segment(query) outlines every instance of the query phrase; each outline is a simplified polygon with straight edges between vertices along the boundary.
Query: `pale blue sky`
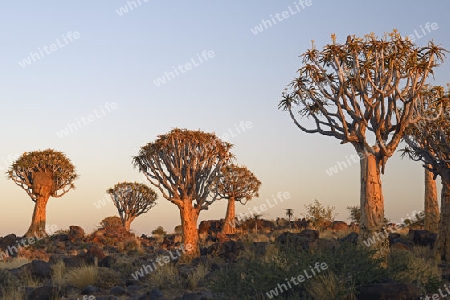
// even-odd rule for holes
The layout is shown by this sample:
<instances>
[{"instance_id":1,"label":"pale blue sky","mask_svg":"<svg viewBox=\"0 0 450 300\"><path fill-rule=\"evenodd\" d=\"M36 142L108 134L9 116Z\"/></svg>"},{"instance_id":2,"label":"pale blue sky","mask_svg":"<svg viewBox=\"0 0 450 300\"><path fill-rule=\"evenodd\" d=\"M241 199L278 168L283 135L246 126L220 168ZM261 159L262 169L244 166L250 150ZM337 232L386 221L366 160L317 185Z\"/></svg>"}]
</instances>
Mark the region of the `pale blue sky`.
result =
<instances>
[{"instance_id":1,"label":"pale blue sky","mask_svg":"<svg viewBox=\"0 0 450 300\"><path fill-rule=\"evenodd\" d=\"M439 24L437 28L415 42L423 46L430 38L450 50L448 13L450 4L443 1L312 1L312 5L256 35L250 31L264 20L295 7L294 1L148 1L121 16L115 11L128 3L121 0L95 1L9 1L2 4L0 74L1 115L0 120L0 172L4 173L9 156L19 155L26 151L51 148L65 152L77 167L80 178L76 183L77 189L62 198L49 200L46 221L63 229L71 225L80 225L89 233L104 217L116 214L116 209L110 204L98 210L93 204L105 196L105 190L120 181L134 181L142 177L131 165L131 157L137 154L140 147L175 127L212 131L221 136L242 121L250 121L253 127L230 139L239 163L247 165L262 182L260 197L247 205L259 205L278 192L289 192L292 198L266 212L265 218L283 217L285 208L293 208L295 217L300 217L305 205L317 199L323 203L335 206L341 220L347 218L346 206L359 203L359 164L355 164L333 176L327 175L326 170L355 152L350 146L343 146L335 139L318 135L307 135L295 127L287 114L276 109L281 93L302 63L297 56L310 47L313 38L319 48L329 42L331 33L336 33L338 42L343 42L349 34L363 35L372 31L379 35L397 28L403 36L412 34L427 22ZM397 220L422 208L423 188L423 171L419 165L395 156L388 163L383 179L387 217ZM25 192L4 176L0 176L0 235L12 232L23 234L29 226L34 205ZM175 206L161 197L156 207L133 222L132 229L139 233L148 233L160 224L170 231L179 223L179 214ZM153 81L180 64L188 63L204 51L214 51L214 57L159 87ZM69 32L78 32L80 37L23 68L18 63L43 46L49 47ZM200 219L218 219L224 216L227 203L219 202L200 214ZM62 138L56 133L71 124L96 112L100 115ZM450 82L450 63L445 63L435 74L438 85ZM118 107L102 115L100 109L114 102ZM245 212L250 207L237 206L237 212Z\"/></svg>"}]
</instances>

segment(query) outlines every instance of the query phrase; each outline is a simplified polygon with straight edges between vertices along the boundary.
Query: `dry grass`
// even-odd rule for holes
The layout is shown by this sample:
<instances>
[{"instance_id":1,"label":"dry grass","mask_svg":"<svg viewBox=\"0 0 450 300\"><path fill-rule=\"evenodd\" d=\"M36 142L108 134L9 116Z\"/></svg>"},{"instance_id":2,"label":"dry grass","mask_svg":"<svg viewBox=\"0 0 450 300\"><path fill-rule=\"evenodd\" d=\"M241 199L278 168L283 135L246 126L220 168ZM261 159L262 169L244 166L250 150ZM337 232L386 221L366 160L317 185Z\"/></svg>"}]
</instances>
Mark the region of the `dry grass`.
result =
<instances>
[{"instance_id":1,"label":"dry grass","mask_svg":"<svg viewBox=\"0 0 450 300\"><path fill-rule=\"evenodd\" d=\"M86 265L71 269L65 274L65 282L79 289L83 289L85 287L89 285L94 285L97 280L98 276L98 268L92 265Z\"/></svg>"},{"instance_id":2,"label":"dry grass","mask_svg":"<svg viewBox=\"0 0 450 300\"><path fill-rule=\"evenodd\" d=\"M141 241L138 239L134 237L128 237L118 243L117 247L119 251L119 252L130 251L135 251L139 254L141 254L145 253L141 245Z\"/></svg>"},{"instance_id":3,"label":"dry grass","mask_svg":"<svg viewBox=\"0 0 450 300\"><path fill-rule=\"evenodd\" d=\"M59 288L63 287L65 284L65 280L64 275L65 277L66 268L64 262L61 260L52 266L53 272L52 279L53 285Z\"/></svg>"},{"instance_id":4,"label":"dry grass","mask_svg":"<svg viewBox=\"0 0 450 300\"><path fill-rule=\"evenodd\" d=\"M25 258L19 257L17 258L12 258L11 260L5 261L1 261L0 264L0 269L13 269L18 268L30 262L31 261Z\"/></svg>"},{"instance_id":5,"label":"dry grass","mask_svg":"<svg viewBox=\"0 0 450 300\"><path fill-rule=\"evenodd\" d=\"M24 284L24 286L31 287L38 287L42 286L42 283L32 275L30 271L26 271L20 274L20 279Z\"/></svg>"},{"instance_id":6,"label":"dry grass","mask_svg":"<svg viewBox=\"0 0 450 300\"><path fill-rule=\"evenodd\" d=\"M22 291L16 290L12 290L12 289L7 291L3 294L1 299L4 300L11 300L26 299L26 296L24 292Z\"/></svg>"},{"instance_id":7,"label":"dry grass","mask_svg":"<svg viewBox=\"0 0 450 300\"><path fill-rule=\"evenodd\" d=\"M158 289L163 290L171 289L175 287L180 287L181 284L178 269L173 264L169 263L161 266L158 265L157 268L150 273L148 279L151 286Z\"/></svg>"},{"instance_id":8,"label":"dry grass","mask_svg":"<svg viewBox=\"0 0 450 300\"><path fill-rule=\"evenodd\" d=\"M187 278L187 287L192 290L197 288L199 283L206 275L209 271L209 267L205 264L199 264L196 268L192 275Z\"/></svg>"},{"instance_id":9,"label":"dry grass","mask_svg":"<svg viewBox=\"0 0 450 300\"><path fill-rule=\"evenodd\" d=\"M352 300L356 300L355 291L344 291L343 289L345 285L341 283L338 277L334 273L330 271L330 272L320 275L315 276L308 284L306 289L311 296L315 299L333 299L337 300L339 299Z\"/></svg>"}]
</instances>

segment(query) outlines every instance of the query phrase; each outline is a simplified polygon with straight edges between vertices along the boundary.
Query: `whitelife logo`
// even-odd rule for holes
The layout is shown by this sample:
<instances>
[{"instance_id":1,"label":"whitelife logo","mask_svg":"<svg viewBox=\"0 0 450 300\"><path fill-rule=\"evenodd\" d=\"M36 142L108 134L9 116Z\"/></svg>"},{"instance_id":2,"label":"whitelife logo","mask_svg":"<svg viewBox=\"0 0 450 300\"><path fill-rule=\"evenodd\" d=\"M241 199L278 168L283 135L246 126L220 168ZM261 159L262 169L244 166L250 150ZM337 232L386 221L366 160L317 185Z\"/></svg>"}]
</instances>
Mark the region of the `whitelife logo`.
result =
<instances>
[{"instance_id":1,"label":"whitelife logo","mask_svg":"<svg viewBox=\"0 0 450 300\"><path fill-rule=\"evenodd\" d=\"M173 66L173 72L171 71L166 71L162 77L160 77L153 81L156 86L158 87L173 79L174 79L184 73L185 73L193 68L191 67L195 67L199 66L210 59L215 57L215 54L213 50L208 51L204 50L201 55L197 54L197 59L193 58L191 58L190 62L188 62L182 65L180 64L179 63L178 67Z\"/></svg>"},{"instance_id":2,"label":"whitelife logo","mask_svg":"<svg viewBox=\"0 0 450 300\"><path fill-rule=\"evenodd\" d=\"M294 9L290 6L288 6L288 10L284 11L281 13L276 13L274 18L273 14L269 16L270 20L261 20L261 23L253 28L250 29L253 34L256 35L263 32L264 30L269 28L277 24L277 19L279 23L280 22L296 14L308 7L312 5L312 0L299 0L298 2L294 2L295 9L294 7Z\"/></svg>"},{"instance_id":3,"label":"whitelife logo","mask_svg":"<svg viewBox=\"0 0 450 300\"><path fill-rule=\"evenodd\" d=\"M48 55L64 47L70 43L68 42L72 42L80 38L80 33L77 31L73 32L73 34L70 30L66 35L62 34L63 40L65 42L61 42L59 38L57 40L56 38L56 43L53 43L49 46L39 47L38 48L38 52L30 52L30 55L21 61L19 61L19 65L23 68L24 68L29 65L31 65L31 63L41 59L47 55ZM46 54L43 53L45 52Z\"/></svg>"}]
</instances>

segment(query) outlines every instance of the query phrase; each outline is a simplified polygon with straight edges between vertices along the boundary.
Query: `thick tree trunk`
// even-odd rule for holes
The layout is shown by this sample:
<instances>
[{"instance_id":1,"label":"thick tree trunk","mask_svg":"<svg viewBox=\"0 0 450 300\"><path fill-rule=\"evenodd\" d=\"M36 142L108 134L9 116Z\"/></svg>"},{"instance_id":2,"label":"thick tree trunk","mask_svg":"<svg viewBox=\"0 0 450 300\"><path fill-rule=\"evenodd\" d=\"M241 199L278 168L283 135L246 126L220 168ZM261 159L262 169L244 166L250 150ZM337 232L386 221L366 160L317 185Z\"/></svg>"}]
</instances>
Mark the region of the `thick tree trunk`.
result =
<instances>
[{"instance_id":1,"label":"thick tree trunk","mask_svg":"<svg viewBox=\"0 0 450 300\"><path fill-rule=\"evenodd\" d=\"M198 244L199 240L199 236L197 227L197 223L199 212L192 207L192 200L185 200L183 204L185 204L180 209L180 214L182 223L183 235L184 249L186 249L186 255L190 257L195 257L199 255L199 246Z\"/></svg>"},{"instance_id":2,"label":"thick tree trunk","mask_svg":"<svg viewBox=\"0 0 450 300\"><path fill-rule=\"evenodd\" d=\"M28 230L25 234L26 237L37 237L39 238L47 236L46 231L45 233L46 221L46 206L49 199L49 196L40 197L36 199L32 220L32 222Z\"/></svg>"},{"instance_id":3,"label":"thick tree trunk","mask_svg":"<svg viewBox=\"0 0 450 300\"><path fill-rule=\"evenodd\" d=\"M233 234L236 232L235 225L235 201L234 197L230 197L232 198L228 199L228 203L226 215L223 228L221 233L228 234Z\"/></svg>"},{"instance_id":4,"label":"thick tree trunk","mask_svg":"<svg viewBox=\"0 0 450 300\"><path fill-rule=\"evenodd\" d=\"M441 212L439 226L439 230L436 243L437 245L436 249L437 249L438 258L439 258L443 261L450 262L450 171L449 174L442 175L442 181L441 204Z\"/></svg>"},{"instance_id":5,"label":"thick tree trunk","mask_svg":"<svg viewBox=\"0 0 450 300\"><path fill-rule=\"evenodd\" d=\"M372 154L365 151L361 154L360 168L361 166L361 184L360 203L361 215L360 224L359 245L367 247L376 250L376 257L386 259L389 252L389 242L387 233L384 229L384 203L380 173L380 167L375 156Z\"/></svg>"},{"instance_id":6,"label":"thick tree trunk","mask_svg":"<svg viewBox=\"0 0 450 300\"><path fill-rule=\"evenodd\" d=\"M130 219L123 220L123 224L124 228L128 231L130 231L130 227L132 222L134 219L135 218L128 218Z\"/></svg>"},{"instance_id":7,"label":"thick tree trunk","mask_svg":"<svg viewBox=\"0 0 450 300\"><path fill-rule=\"evenodd\" d=\"M53 178L52 173L48 172L34 172L33 177L32 190L34 195L36 195L36 200L32 220L30 227L25 234L26 237L43 237L47 235L45 231L46 219L46 206L51 194L53 191Z\"/></svg>"},{"instance_id":8,"label":"thick tree trunk","mask_svg":"<svg viewBox=\"0 0 450 300\"><path fill-rule=\"evenodd\" d=\"M425 186L424 209L425 216L424 223L424 229L434 233L438 233L439 221L439 210L437 192L436 185L436 181L432 178L434 177L433 173L426 169L425 170Z\"/></svg>"}]
</instances>

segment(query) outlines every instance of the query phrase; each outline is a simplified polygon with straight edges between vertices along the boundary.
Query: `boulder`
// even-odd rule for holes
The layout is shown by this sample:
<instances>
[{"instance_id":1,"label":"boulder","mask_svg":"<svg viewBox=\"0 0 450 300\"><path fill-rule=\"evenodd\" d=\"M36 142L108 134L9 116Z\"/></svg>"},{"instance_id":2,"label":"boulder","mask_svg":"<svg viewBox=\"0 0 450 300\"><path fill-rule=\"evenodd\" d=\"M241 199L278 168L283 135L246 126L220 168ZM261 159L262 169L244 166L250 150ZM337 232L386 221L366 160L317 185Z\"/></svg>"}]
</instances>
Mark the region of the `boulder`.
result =
<instances>
[{"instance_id":1,"label":"boulder","mask_svg":"<svg viewBox=\"0 0 450 300\"><path fill-rule=\"evenodd\" d=\"M222 220L203 220L199 225L199 234L211 234L220 232L222 230L223 222Z\"/></svg>"},{"instance_id":2,"label":"boulder","mask_svg":"<svg viewBox=\"0 0 450 300\"><path fill-rule=\"evenodd\" d=\"M27 299L28 300L44 300L55 299L59 299L58 291L56 287L47 286L43 286L35 289L30 293Z\"/></svg>"},{"instance_id":3,"label":"boulder","mask_svg":"<svg viewBox=\"0 0 450 300\"><path fill-rule=\"evenodd\" d=\"M127 292L125 288L119 286L115 286L110 289L110 294L116 296L122 296L127 295Z\"/></svg>"},{"instance_id":4,"label":"boulder","mask_svg":"<svg viewBox=\"0 0 450 300\"><path fill-rule=\"evenodd\" d=\"M73 242L80 242L84 239L85 233L83 229L81 227L77 226L70 226L69 228L68 239Z\"/></svg>"},{"instance_id":5,"label":"boulder","mask_svg":"<svg viewBox=\"0 0 450 300\"><path fill-rule=\"evenodd\" d=\"M309 251L316 247L315 238L310 238L317 236L313 233L307 233L309 234L304 233L303 235L299 233L284 232L276 238L275 242L280 245L285 249L296 250L300 250Z\"/></svg>"},{"instance_id":6,"label":"boulder","mask_svg":"<svg viewBox=\"0 0 450 300\"><path fill-rule=\"evenodd\" d=\"M408 237L412 240L415 245L424 246L428 246L431 248L433 248L437 238L437 234L436 233L432 233L426 230L410 230L408 234Z\"/></svg>"},{"instance_id":7,"label":"boulder","mask_svg":"<svg viewBox=\"0 0 450 300\"><path fill-rule=\"evenodd\" d=\"M396 241L392 243L390 243L390 247L391 249L402 250L411 250L408 244L405 243L400 241Z\"/></svg>"},{"instance_id":8,"label":"boulder","mask_svg":"<svg viewBox=\"0 0 450 300\"><path fill-rule=\"evenodd\" d=\"M331 225L331 230L340 231L348 230L349 228L348 224L346 222L342 221L333 221Z\"/></svg>"},{"instance_id":9,"label":"boulder","mask_svg":"<svg viewBox=\"0 0 450 300\"><path fill-rule=\"evenodd\" d=\"M358 238L359 235L355 232L351 232L351 233L340 239L339 238L339 242L343 243L347 243L357 244Z\"/></svg>"},{"instance_id":10,"label":"boulder","mask_svg":"<svg viewBox=\"0 0 450 300\"><path fill-rule=\"evenodd\" d=\"M152 289L154 290L149 291L137 299L140 300L166 300L166 299L163 295L161 291L157 289Z\"/></svg>"},{"instance_id":11,"label":"boulder","mask_svg":"<svg viewBox=\"0 0 450 300\"><path fill-rule=\"evenodd\" d=\"M223 258L228 261L234 261L244 249L244 244L240 241L234 241L230 240L223 243L216 243L208 247L206 251L208 255L215 257L219 257Z\"/></svg>"},{"instance_id":12,"label":"boulder","mask_svg":"<svg viewBox=\"0 0 450 300\"><path fill-rule=\"evenodd\" d=\"M44 261L40 260L33 260L31 263L31 271L34 276L41 278L50 278L52 275L53 271L51 268L50 264Z\"/></svg>"},{"instance_id":13,"label":"boulder","mask_svg":"<svg viewBox=\"0 0 450 300\"><path fill-rule=\"evenodd\" d=\"M361 287L360 293L357 297L358 300L381 300L379 299L388 300L397 300L401 299L408 300L413 300L417 299L420 295L418 288L414 284L394 283L375 283L367 286Z\"/></svg>"},{"instance_id":14,"label":"boulder","mask_svg":"<svg viewBox=\"0 0 450 300\"><path fill-rule=\"evenodd\" d=\"M303 230L299 233L299 236L305 237L310 239L315 240L319 238L319 231L315 230L307 229Z\"/></svg>"}]
</instances>

